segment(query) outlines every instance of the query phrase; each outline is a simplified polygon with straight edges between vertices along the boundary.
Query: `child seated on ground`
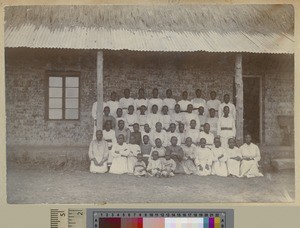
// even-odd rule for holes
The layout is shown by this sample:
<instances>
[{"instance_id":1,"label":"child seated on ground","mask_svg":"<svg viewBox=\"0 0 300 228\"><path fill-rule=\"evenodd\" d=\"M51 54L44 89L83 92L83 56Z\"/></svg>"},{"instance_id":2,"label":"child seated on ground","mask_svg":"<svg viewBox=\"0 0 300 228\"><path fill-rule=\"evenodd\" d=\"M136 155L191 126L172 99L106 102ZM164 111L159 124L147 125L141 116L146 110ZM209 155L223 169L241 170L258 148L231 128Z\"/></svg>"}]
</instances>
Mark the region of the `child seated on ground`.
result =
<instances>
[{"instance_id":1,"label":"child seated on ground","mask_svg":"<svg viewBox=\"0 0 300 228\"><path fill-rule=\"evenodd\" d=\"M152 148L152 146L149 141L150 141L149 137L148 135L144 135L143 138L143 142L140 146L141 148L141 152L143 156L143 161L144 161L147 166L148 164L148 162Z\"/></svg>"},{"instance_id":2,"label":"child seated on ground","mask_svg":"<svg viewBox=\"0 0 300 228\"><path fill-rule=\"evenodd\" d=\"M142 153L138 153L137 156L137 160L134 166L134 175L139 177L142 176L146 176L147 174L146 169L146 165L144 161L143 162L143 157Z\"/></svg>"},{"instance_id":3,"label":"child seated on ground","mask_svg":"<svg viewBox=\"0 0 300 228\"><path fill-rule=\"evenodd\" d=\"M138 123L134 123L133 126L133 133L132 131L130 135L134 137L135 139L135 143L139 145L142 143L141 132L139 130L139 125Z\"/></svg>"},{"instance_id":4,"label":"child seated on ground","mask_svg":"<svg viewBox=\"0 0 300 228\"><path fill-rule=\"evenodd\" d=\"M159 159L157 158L159 158L158 151L153 151L152 153L152 157L149 161L149 163L147 167L147 172L148 172L150 176L160 177L161 176L162 164L161 160Z\"/></svg>"},{"instance_id":5,"label":"child seated on ground","mask_svg":"<svg viewBox=\"0 0 300 228\"><path fill-rule=\"evenodd\" d=\"M175 176L174 172L176 168L176 164L174 160L172 158L171 160L171 155L170 151L166 151L165 158L165 160L162 165L162 173L161 173L163 177L171 177Z\"/></svg>"},{"instance_id":6,"label":"child seated on ground","mask_svg":"<svg viewBox=\"0 0 300 228\"><path fill-rule=\"evenodd\" d=\"M196 159L195 160L195 164L197 167L198 171L198 175L202 176L206 176L211 174L211 168L213 159L212 152L206 146L206 142L205 138L201 138L200 141L200 147L197 147L195 154Z\"/></svg>"}]
</instances>

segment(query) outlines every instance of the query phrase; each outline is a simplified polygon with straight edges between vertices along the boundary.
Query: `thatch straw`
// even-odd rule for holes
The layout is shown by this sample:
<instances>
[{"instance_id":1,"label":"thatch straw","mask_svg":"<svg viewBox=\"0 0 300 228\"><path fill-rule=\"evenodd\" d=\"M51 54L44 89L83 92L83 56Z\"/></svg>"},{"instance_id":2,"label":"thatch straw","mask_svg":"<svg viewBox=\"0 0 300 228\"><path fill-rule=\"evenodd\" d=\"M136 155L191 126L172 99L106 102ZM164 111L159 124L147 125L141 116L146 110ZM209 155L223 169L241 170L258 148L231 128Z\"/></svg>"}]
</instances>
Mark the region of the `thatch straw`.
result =
<instances>
[{"instance_id":1,"label":"thatch straw","mask_svg":"<svg viewBox=\"0 0 300 228\"><path fill-rule=\"evenodd\" d=\"M93 27L102 27L114 29L123 29L146 30L158 31L162 30L175 31L225 31L241 31L266 33L273 32L282 32L294 34L294 11L293 6L289 5L185 5L163 6L137 6L103 5L101 6L14 6L5 8L5 15L6 27L10 26L17 27L25 23L29 23L38 26L43 25L53 29L76 26Z\"/></svg>"}]
</instances>

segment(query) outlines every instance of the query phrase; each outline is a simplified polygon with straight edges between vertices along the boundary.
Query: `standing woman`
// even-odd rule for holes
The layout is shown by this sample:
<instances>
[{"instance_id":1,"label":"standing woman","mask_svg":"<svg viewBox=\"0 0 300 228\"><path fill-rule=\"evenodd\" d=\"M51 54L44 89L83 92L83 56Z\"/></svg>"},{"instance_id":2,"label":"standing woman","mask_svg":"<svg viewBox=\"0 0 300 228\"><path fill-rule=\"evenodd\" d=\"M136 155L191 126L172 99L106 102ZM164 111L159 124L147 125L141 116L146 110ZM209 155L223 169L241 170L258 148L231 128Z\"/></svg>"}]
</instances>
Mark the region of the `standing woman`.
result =
<instances>
[{"instance_id":1,"label":"standing woman","mask_svg":"<svg viewBox=\"0 0 300 228\"><path fill-rule=\"evenodd\" d=\"M116 145L115 143L112 150L113 151L112 154L113 159L112 160L112 164L109 172L115 174L121 174L128 173L128 169L127 158L130 152L128 145L124 142L124 137L122 134L118 136Z\"/></svg>"},{"instance_id":2,"label":"standing woman","mask_svg":"<svg viewBox=\"0 0 300 228\"><path fill-rule=\"evenodd\" d=\"M223 109L223 116L220 117L218 121L217 131L217 135L220 137L222 146L226 148L228 147L228 139L230 138L234 138L236 137L236 133L235 120L231 117L229 115L229 107L227 106L226 105Z\"/></svg>"},{"instance_id":3,"label":"standing woman","mask_svg":"<svg viewBox=\"0 0 300 228\"><path fill-rule=\"evenodd\" d=\"M128 112L129 113L125 114L124 118L126 122L126 125L130 131L131 132L133 132L133 126L134 124L139 122L138 117L136 113L134 113L134 106L132 105L131 104L128 108Z\"/></svg>"},{"instance_id":4,"label":"standing woman","mask_svg":"<svg viewBox=\"0 0 300 228\"><path fill-rule=\"evenodd\" d=\"M242 154L241 171L241 177L245 176L249 178L252 177L264 176L259 171L258 166L259 168L258 162L261 158L260 153L258 146L252 143L252 138L250 134L246 134L245 137L245 142L240 148L241 154Z\"/></svg>"}]
</instances>

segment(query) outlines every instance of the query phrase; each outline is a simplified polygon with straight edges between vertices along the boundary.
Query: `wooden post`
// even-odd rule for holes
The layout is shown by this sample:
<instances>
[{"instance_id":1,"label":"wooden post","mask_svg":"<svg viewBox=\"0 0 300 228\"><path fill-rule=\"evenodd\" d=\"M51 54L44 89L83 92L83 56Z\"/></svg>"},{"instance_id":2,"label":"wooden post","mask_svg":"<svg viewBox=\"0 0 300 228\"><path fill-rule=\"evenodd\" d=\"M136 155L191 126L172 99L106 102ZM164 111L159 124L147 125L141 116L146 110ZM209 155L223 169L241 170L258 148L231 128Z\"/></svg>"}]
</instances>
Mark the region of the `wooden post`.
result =
<instances>
[{"instance_id":1,"label":"wooden post","mask_svg":"<svg viewBox=\"0 0 300 228\"><path fill-rule=\"evenodd\" d=\"M97 120L96 118L97 124L97 130L102 130L103 124L103 51L98 51L97 54Z\"/></svg>"},{"instance_id":2,"label":"wooden post","mask_svg":"<svg viewBox=\"0 0 300 228\"><path fill-rule=\"evenodd\" d=\"M237 144L240 145L243 143L243 85L242 66L242 54L238 54L236 55L235 64L235 77L236 97L236 136Z\"/></svg>"}]
</instances>

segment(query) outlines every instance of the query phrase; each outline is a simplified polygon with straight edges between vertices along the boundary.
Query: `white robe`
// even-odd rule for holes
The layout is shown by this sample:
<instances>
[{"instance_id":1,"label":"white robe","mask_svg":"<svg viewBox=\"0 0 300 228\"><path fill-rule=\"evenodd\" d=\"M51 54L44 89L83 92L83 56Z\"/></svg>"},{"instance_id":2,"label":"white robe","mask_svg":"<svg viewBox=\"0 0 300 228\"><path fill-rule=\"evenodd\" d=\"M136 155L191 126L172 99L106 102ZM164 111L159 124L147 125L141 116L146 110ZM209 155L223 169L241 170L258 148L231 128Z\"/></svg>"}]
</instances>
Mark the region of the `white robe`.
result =
<instances>
[{"instance_id":1,"label":"white robe","mask_svg":"<svg viewBox=\"0 0 300 228\"><path fill-rule=\"evenodd\" d=\"M103 139L107 142L109 150L108 162L109 164L111 163L113 158L112 157L112 149L111 151L113 144L116 144L117 142L116 138L116 134L114 130L110 130L110 131L103 130Z\"/></svg>"},{"instance_id":2,"label":"white robe","mask_svg":"<svg viewBox=\"0 0 300 228\"><path fill-rule=\"evenodd\" d=\"M208 134L203 131L201 132L200 132L198 141L199 143L201 138L205 138L206 140L206 147L211 149L213 146L214 140L214 136L210 131Z\"/></svg>"},{"instance_id":3,"label":"white robe","mask_svg":"<svg viewBox=\"0 0 300 228\"><path fill-rule=\"evenodd\" d=\"M216 112L215 113L216 116L218 116L219 107L221 103L221 101L217 99L213 100L208 100L207 103L207 107L208 113L206 114L209 114L209 110L212 108L215 109Z\"/></svg>"},{"instance_id":4,"label":"white robe","mask_svg":"<svg viewBox=\"0 0 300 228\"><path fill-rule=\"evenodd\" d=\"M161 140L163 148L164 147L166 147L168 143L168 137L166 131L162 130L161 132L153 131L151 131L150 138L150 144L153 146L155 146L155 141L158 137Z\"/></svg>"},{"instance_id":5,"label":"white robe","mask_svg":"<svg viewBox=\"0 0 300 228\"><path fill-rule=\"evenodd\" d=\"M165 98L163 101L163 106L167 105L165 106L167 106L169 111L167 112L170 114L174 113L174 108L176 104L176 103L175 99L171 98Z\"/></svg>"},{"instance_id":6,"label":"white robe","mask_svg":"<svg viewBox=\"0 0 300 228\"><path fill-rule=\"evenodd\" d=\"M183 113L179 113L173 112L175 113L171 114L171 123L175 123L178 128L179 122L184 123L184 117Z\"/></svg>"},{"instance_id":7,"label":"white robe","mask_svg":"<svg viewBox=\"0 0 300 228\"><path fill-rule=\"evenodd\" d=\"M155 160L149 160L148 167L147 165L147 170L149 173L150 171L152 175L155 175L156 173L160 173L162 169L162 161L159 159Z\"/></svg>"},{"instance_id":8,"label":"white robe","mask_svg":"<svg viewBox=\"0 0 300 228\"><path fill-rule=\"evenodd\" d=\"M241 153L243 158L249 158L253 160L245 161L247 160L242 160L241 165L241 176L251 177L264 176L259 172L258 165L258 160L259 162L261 158L260 153L260 151L257 145L250 143L249 145L245 143L240 148Z\"/></svg>"},{"instance_id":9,"label":"white robe","mask_svg":"<svg viewBox=\"0 0 300 228\"><path fill-rule=\"evenodd\" d=\"M233 176L240 177L240 161L233 159L231 158L238 157L242 158L242 156L240 152L239 148L235 147L233 149L227 148L226 148L227 166L228 170L228 174L235 175Z\"/></svg>"},{"instance_id":10,"label":"white robe","mask_svg":"<svg viewBox=\"0 0 300 228\"><path fill-rule=\"evenodd\" d=\"M198 171L198 175L202 176L206 176L211 174L211 168L213 160L213 155L210 149L206 148L197 147L195 151L195 164L197 167ZM204 170L200 170L199 165L201 165L203 169ZM208 169L207 170L206 165L208 165Z\"/></svg>"},{"instance_id":11,"label":"white robe","mask_svg":"<svg viewBox=\"0 0 300 228\"><path fill-rule=\"evenodd\" d=\"M212 118L208 117L206 121L209 125L210 123L210 130L214 135L216 138L217 134L218 120L220 120L216 117Z\"/></svg>"},{"instance_id":12,"label":"white robe","mask_svg":"<svg viewBox=\"0 0 300 228\"><path fill-rule=\"evenodd\" d=\"M147 115L146 114L144 115L139 114L138 117L138 121L140 128L144 126L147 122Z\"/></svg>"},{"instance_id":13,"label":"white robe","mask_svg":"<svg viewBox=\"0 0 300 228\"><path fill-rule=\"evenodd\" d=\"M192 104L193 104L193 108L197 108L197 110L192 111L196 114L200 113L198 112L198 108L202 106L204 109L204 115L207 115L207 108L206 101L202 98L195 98L191 100Z\"/></svg>"},{"instance_id":14,"label":"white robe","mask_svg":"<svg viewBox=\"0 0 300 228\"><path fill-rule=\"evenodd\" d=\"M153 113L149 113L147 116L147 122L149 125L151 129L155 130L155 126L157 122L159 122L163 124L163 119L162 115L158 113L154 114Z\"/></svg>"},{"instance_id":15,"label":"white robe","mask_svg":"<svg viewBox=\"0 0 300 228\"><path fill-rule=\"evenodd\" d=\"M191 120L195 120L196 122L196 129L200 129L200 123L198 115L194 113L185 113L184 116L184 120L185 128L188 129L190 128L190 122Z\"/></svg>"},{"instance_id":16,"label":"white robe","mask_svg":"<svg viewBox=\"0 0 300 228\"><path fill-rule=\"evenodd\" d=\"M137 154L140 153L141 153L141 149L139 145L135 144L128 144L129 150L130 151L128 155L127 163L128 167L128 173L132 173L134 172L134 168L135 164L137 161Z\"/></svg>"},{"instance_id":17,"label":"white robe","mask_svg":"<svg viewBox=\"0 0 300 228\"><path fill-rule=\"evenodd\" d=\"M235 105L230 102L227 104L223 102L223 104L222 102L219 106L219 108L218 112L219 118L223 116L224 115L223 110L225 106L228 106L229 108L229 116L233 118L235 121L236 117L236 109Z\"/></svg>"},{"instance_id":18,"label":"white robe","mask_svg":"<svg viewBox=\"0 0 300 228\"><path fill-rule=\"evenodd\" d=\"M161 113L162 105L163 107L163 102L161 98L152 98L150 99L149 100L148 105L149 113L152 113L152 107L153 105L157 105L158 107L158 112L156 112L160 114Z\"/></svg>"},{"instance_id":19,"label":"white robe","mask_svg":"<svg viewBox=\"0 0 300 228\"><path fill-rule=\"evenodd\" d=\"M219 135L221 140L222 147L227 148L228 146L228 139L236 136L236 132L235 121L232 117L226 117L228 118L222 117L220 119L219 117L217 128L217 135ZM229 128L227 129L221 129L223 128Z\"/></svg>"},{"instance_id":20,"label":"white robe","mask_svg":"<svg viewBox=\"0 0 300 228\"><path fill-rule=\"evenodd\" d=\"M128 98L122 97L119 101L119 107L123 109L123 112L127 112L129 106L132 105L133 105L135 109L135 103L134 99L130 97Z\"/></svg>"},{"instance_id":21,"label":"white robe","mask_svg":"<svg viewBox=\"0 0 300 228\"><path fill-rule=\"evenodd\" d=\"M131 126L135 123L139 123L138 117L137 114L133 113L132 115L128 114L126 114L125 113L124 118L126 122L126 125L131 132L133 132L133 126Z\"/></svg>"},{"instance_id":22,"label":"white robe","mask_svg":"<svg viewBox=\"0 0 300 228\"><path fill-rule=\"evenodd\" d=\"M198 115L199 123L199 129L202 130L204 129L204 125L206 122L206 115L204 114L202 115Z\"/></svg>"},{"instance_id":23,"label":"white robe","mask_svg":"<svg viewBox=\"0 0 300 228\"><path fill-rule=\"evenodd\" d=\"M189 137L191 138L193 143L195 143L195 144L199 142L200 131L197 129L188 129L187 131L186 129L185 138L185 139Z\"/></svg>"},{"instance_id":24,"label":"white robe","mask_svg":"<svg viewBox=\"0 0 300 228\"><path fill-rule=\"evenodd\" d=\"M102 140L99 142L96 140L92 140L90 144L88 153L90 160L95 159L98 163L104 160L106 160L105 161L102 166L97 165L93 162L95 161L91 161L90 168L90 172L95 173L103 173L107 172L108 168L107 167L108 150L108 146L106 141Z\"/></svg>"},{"instance_id":25,"label":"white robe","mask_svg":"<svg viewBox=\"0 0 300 228\"><path fill-rule=\"evenodd\" d=\"M135 99L135 105L136 113L139 114L140 112L140 111L136 109L140 108L142 105L146 106L146 113L148 110L148 106L149 100L147 99Z\"/></svg>"},{"instance_id":26,"label":"white robe","mask_svg":"<svg viewBox=\"0 0 300 228\"><path fill-rule=\"evenodd\" d=\"M123 144L124 145L114 144L112 149L113 153L112 154L113 158L111 167L109 172L115 174L123 174L128 172L128 169L127 158L130 152L128 145L129 144L123 143Z\"/></svg>"},{"instance_id":27,"label":"white robe","mask_svg":"<svg viewBox=\"0 0 300 228\"><path fill-rule=\"evenodd\" d=\"M114 101L110 100L106 102L106 107L107 105L110 109L110 114L114 117L118 116L117 115L116 112L119 107L119 101Z\"/></svg>"},{"instance_id":28,"label":"white robe","mask_svg":"<svg viewBox=\"0 0 300 228\"><path fill-rule=\"evenodd\" d=\"M163 128L164 128L168 130L171 122L171 118L170 115L162 115L162 122Z\"/></svg>"},{"instance_id":29,"label":"white robe","mask_svg":"<svg viewBox=\"0 0 300 228\"><path fill-rule=\"evenodd\" d=\"M188 100L181 100L177 103L180 105L180 110L183 111L187 111L187 106L190 104L192 104L192 102Z\"/></svg>"},{"instance_id":30,"label":"white robe","mask_svg":"<svg viewBox=\"0 0 300 228\"><path fill-rule=\"evenodd\" d=\"M228 176L228 171L226 161L227 163L227 160L226 149L222 147L216 148L217 147L213 147L211 150L213 154L213 160L212 171L212 175L223 176ZM222 154L223 156L223 157L219 159L219 158Z\"/></svg>"}]
</instances>

